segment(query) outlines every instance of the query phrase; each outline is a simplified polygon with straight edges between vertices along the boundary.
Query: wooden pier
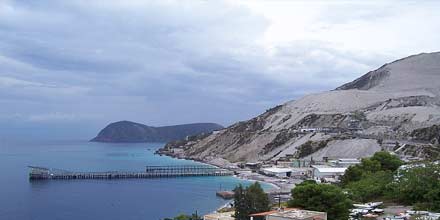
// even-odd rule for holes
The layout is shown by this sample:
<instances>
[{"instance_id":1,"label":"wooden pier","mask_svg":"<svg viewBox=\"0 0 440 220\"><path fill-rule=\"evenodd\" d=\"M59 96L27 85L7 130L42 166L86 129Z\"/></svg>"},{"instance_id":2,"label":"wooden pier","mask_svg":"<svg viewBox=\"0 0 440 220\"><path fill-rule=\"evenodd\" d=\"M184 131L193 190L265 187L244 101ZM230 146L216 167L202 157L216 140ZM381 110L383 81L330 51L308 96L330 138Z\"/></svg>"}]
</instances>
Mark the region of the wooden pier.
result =
<instances>
[{"instance_id":1,"label":"wooden pier","mask_svg":"<svg viewBox=\"0 0 440 220\"><path fill-rule=\"evenodd\" d=\"M206 165L197 165L195 166L147 166L144 172L111 171L103 172L77 172L41 167L29 166L30 170L29 175L29 180L50 180L63 179L67 180L76 179L115 179L138 178L164 178L177 177L200 176L226 176L233 175L233 172L228 170Z\"/></svg>"}]
</instances>

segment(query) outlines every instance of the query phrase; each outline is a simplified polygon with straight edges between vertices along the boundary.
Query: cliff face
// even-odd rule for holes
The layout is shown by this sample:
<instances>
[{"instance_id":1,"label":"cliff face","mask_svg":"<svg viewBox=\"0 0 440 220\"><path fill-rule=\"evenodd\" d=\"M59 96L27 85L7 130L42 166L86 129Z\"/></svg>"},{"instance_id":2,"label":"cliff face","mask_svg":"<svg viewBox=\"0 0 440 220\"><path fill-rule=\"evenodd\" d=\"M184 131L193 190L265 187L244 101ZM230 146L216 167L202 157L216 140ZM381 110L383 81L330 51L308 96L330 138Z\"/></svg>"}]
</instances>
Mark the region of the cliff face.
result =
<instances>
[{"instance_id":1,"label":"cliff face","mask_svg":"<svg viewBox=\"0 0 440 220\"><path fill-rule=\"evenodd\" d=\"M200 123L179 125L171 126L157 127L153 127L133 122L127 121L121 121L119 122L111 123L99 132L99 134L94 138L90 141L99 142L166 142L175 140L182 139L188 136L195 135L203 133L210 133L215 130L224 128L220 125L212 123Z\"/></svg>"},{"instance_id":2,"label":"cliff face","mask_svg":"<svg viewBox=\"0 0 440 220\"><path fill-rule=\"evenodd\" d=\"M225 129L182 146L169 146L161 151L173 155L178 148L179 156L189 158L208 161L219 157L234 162L243 161L274 160L286 157L328 156L335 157L363 157L368 156L380 149L388 149L387 141L410 141L410 135L413 130L440 124L440 53L430 53L411 56L384 65L378 69L370 72L353 81L331 91L308 95L298 100L288 102L267 111L261 115L247 121L237 123ZM307 149L302 145L311 143L326 143L313 148L308 154L298 153L298 149Z\"/></svg>"}]
</instances>

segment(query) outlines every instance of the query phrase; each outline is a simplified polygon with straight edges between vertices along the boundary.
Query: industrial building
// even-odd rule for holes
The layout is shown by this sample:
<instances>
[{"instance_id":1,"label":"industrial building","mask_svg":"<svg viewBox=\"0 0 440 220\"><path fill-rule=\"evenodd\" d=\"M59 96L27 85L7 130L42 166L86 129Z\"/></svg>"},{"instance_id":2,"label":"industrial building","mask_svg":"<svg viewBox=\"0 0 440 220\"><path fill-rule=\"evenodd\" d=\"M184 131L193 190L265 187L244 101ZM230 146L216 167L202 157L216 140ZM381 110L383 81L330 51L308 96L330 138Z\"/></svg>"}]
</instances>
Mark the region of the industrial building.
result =
<instances>
[{"instance_id":1,"label":"industrial building","mask_svg":"<svg viewBox=\"0 0 440 220\"><path fill-rule=\"evenodd\" d=\"M266 168L262 168L261 171L264 174L270 176L275 176L280 178L291 177L292 175L292 168L287 168L273 167L270 167Z\"/></svg>"},{"instance_id":2,"label":"industrial building","mask_svg":"<svg viewBox=\"0 0 440 220\"><path fill-rule=\"evenodd\" d=\"M347 168L345 167L335 167L324 165L312 165L313 170L312 173L312 178L318 181L319 181L325 178L330 179L338 180L340 176L344 175L345 172Z\"/></svg>"}]
</instances>

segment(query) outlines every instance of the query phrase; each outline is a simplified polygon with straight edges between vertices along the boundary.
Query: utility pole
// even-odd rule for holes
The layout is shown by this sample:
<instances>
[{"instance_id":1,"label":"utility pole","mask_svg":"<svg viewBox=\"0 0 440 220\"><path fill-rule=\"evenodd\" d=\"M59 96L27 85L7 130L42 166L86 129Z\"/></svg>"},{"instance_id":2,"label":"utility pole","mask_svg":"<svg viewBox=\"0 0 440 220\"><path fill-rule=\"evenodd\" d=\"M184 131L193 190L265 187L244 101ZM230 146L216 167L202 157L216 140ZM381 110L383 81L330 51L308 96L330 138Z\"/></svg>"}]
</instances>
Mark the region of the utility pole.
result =
<instances>
[{"instance_id":1,"label":"utility pole","mask_svg":"<svg viewBox=\"0 0 440 220\"><path fill-rule=\"evenodd\" d=\"M281 191L278 191L278 205L281 210Z\"/></svg>"}]
</instances>

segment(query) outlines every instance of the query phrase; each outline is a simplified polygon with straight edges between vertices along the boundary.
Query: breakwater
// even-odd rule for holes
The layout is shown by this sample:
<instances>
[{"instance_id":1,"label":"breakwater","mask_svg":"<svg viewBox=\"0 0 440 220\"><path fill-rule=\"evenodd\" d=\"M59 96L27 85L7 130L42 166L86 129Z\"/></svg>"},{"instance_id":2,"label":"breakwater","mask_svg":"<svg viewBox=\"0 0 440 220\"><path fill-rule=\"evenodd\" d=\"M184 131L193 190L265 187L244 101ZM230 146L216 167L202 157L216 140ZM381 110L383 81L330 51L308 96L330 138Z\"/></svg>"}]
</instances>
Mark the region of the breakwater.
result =
<instances>
[{"instance_id":1,"label":"breakwater","mask_svg":"<svg viewBox=\"0 0 440 220\"><path fill-rule=\"evenodd\" d=\"M146 166L145 171L136 172L118 171L94 172L76 172L64 170L47 168L43 167L29 166L29 180L50 180L63 179L67 180L76 179L116 179L139 178L160 178L206 176L228 176L233 175L233 172L228 170L210 166L198 165L190 166L185 165L181 166Z\"/></svg>"}]
</instances>

